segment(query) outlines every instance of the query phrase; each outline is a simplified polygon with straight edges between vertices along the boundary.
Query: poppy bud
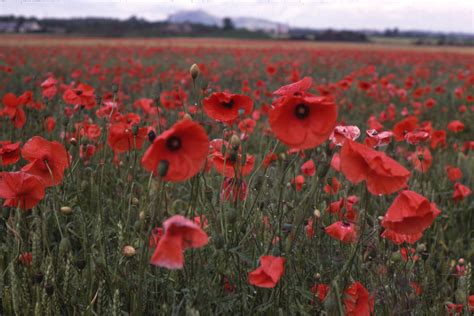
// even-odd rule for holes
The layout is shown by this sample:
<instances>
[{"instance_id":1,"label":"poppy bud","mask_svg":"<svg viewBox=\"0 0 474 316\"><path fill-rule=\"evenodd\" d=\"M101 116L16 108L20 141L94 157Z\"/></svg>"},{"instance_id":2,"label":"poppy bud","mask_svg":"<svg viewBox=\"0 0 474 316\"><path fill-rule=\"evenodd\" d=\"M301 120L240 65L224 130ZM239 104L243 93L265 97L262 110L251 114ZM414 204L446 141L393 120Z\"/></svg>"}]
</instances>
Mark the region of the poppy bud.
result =
<instances>
[{"instance_id":1,"label":"poppy bud","mask_svg":"<svg viewBox=\"0 0 474 316\"><path fill-rule=\"evenodd\" d=\"M393 252L390 258L392 262L396 263L400 262L402 258L400 253L398 252Z\"/></svg>"},{"instance_id":2,"label":"poppy bud","mask_svg":"<svg viewBox=\"0 0 474 316\"><path fill-rule=\"evenodd\" d=\"M190 114L186 113L183 115L183 120L191 120L192 122L192 118Z\"/></svg>"},{"instance_id":3,"label":"poppy bud","mask_svg":"<svg viewBox=\"0 0 474 316\"><path fill-rule=\"evenodd\" d=\"M133 126L132 124L132 135L137 136L138 134L139 129L138 125L134 124Z\"/></svg>"},{"instance_id":4,"label":"poppy bud","mask_svg":"<svg viewBox=\"0 0 474 316\"><path fill-rule=\"evenodd\" d=\"M112 87L112 91L114 94L118 92L118 85L117 84L113 84Z\"/></svg>"},{"instance_id":5,"label":"poppy bud","mask_svg":"<svg viewBox=\"0 0 474 316\"><path fill-rule=\"evenodd\" d=\"M72 211L71 207L67 206L62 206L60 209L61 213L65 215L69 215L73 212Z\"/></svg>"},{"instance_id":6,"label":"poppy bud","mask_svg":"<svg viewBox=\"0 0 474 316\"><path fill-rule=\"evenodd\" d=\"M426 245L422 243L420 244L418 244L416 248L416 252L418 253L422 253L426 251Z\"/></svg>"},{"instance_id":7,"label":"poppy bud","mask_svg":"<svg viewBox=\"0 0 474 316\"><path fill-rule=\"evenodd\" d=\"M161 160L158 165L157 170L159 176L161 177L165 177L168 171L169 166L169 162L166 160Z\"/></svg>"},{"instance_id":8,"label":"poppy bud","mask_svg":"<svg viewBox=\"0 0 474 316\"><path fill-rule=\"evenodd\" d=\"M74 146L78 145L77 144L77 139L73 137L69 139L69 143Z\"/></svg>"},{"instance_id":9,"label":"poppy bud","mask_svg":"<svg viewBox=\"0 0 474 316\"><path fill-rule=\"evenodd\" d=\"M199 66L197 64L193 64L190 68L190 74L193 80L195 80L198 76L200 72Z\"/></svg>"},{"instance_id":10,"label":"poppy bud","mask_svg":"<svg viewBox=\"0 0 474 316\"><path fill-rule=\"evenodd\" d=\"M33 283L38 284L39 284L43 281L44 275L41 271L36 272L33 276Z\"/></svg>"},{"instance_id":11,"label":"poppy bud","mask_svg":"<svg viewBox=\"0 0 474 316\"><path fill-rule=\"evenodd\" d=\"M144 220L146 216L144 211L141 211L139 214L139 218L140 220Z\"/></svg>"},{"instance_id":12,"label":"poppy bud","mask_svg":"<svg viewBox=\"0 0 474 316\"><path fill-rule=\"evenodd\" d=\"M320 273L316 273L314 277L316 281L318 281L322 278L321 277Z\"/></svg>"},{"instance_id":13,"label":"poppy bud","mask_svg":"<svg viewBox=\"0 0 474 316\"><path fill-rule=\"evenodd\" d=\"M131 201L132 205L136 205L135 206L139 205L139 201L138 198L134 197L133 197Z\"/></svg>"},{"instance_id":14,"label":"poppy bud","mask_svg":"<svg viewBox=\"0 0 474 316\"><path fill-rule=\"evenodd\" d=\"M148 132L148 138L150 142L153 142L154 141L156 137L156 133L152 130Z\"/></svg>"},{"instance_id":15,"label":"poppy bud","mask_svg":"<svg viewBox=\"0 0 474 316\"><path fill-rule=\"evenodd\" d=\"M320 219L321 215L321 213L319 209L315 209L313 213L314 217L318 219Z\"/></svg>"},{"instance_id":16,"label":"poppy bud","mask_svg":"<svg viewBox=\"0 0 474 316\"><path fill-rule=\"evenodd\" d=\"M62 120L62 122L63 126L67 126L69 122L69 118L66 116L64 116Z\"/></svg>"},{"instance_id":17,"label":"poppy bud","mask_svg":"<svg viewBox=\"0 0 474 316\"><path fill-rule=\"evenodd\" d=\"M61 254L65 254L71 251L72 246L69 238L65 237L61 239L59 246L59 253Z\"/></svg>"},{"instance_id":18,"label":"poppy bud","mask_svg":"<svg viewBox=\"0 0 474 316\"><path fill-rule=\"evenodd\" d=\"M51 284L47 284L44 286L46 294L49 296L51 296L54 292L54 286Z\"/></svg>"},{"instance_id":19,"label":"poppy bud","mask_svg":"<svg viewBox=\"0 0 474 316\"><path fill-rule=\"evenodd\" d=\"M122 252L123 256L127 257L131 257L135 255L136 253L136 251L134 247L129 245L127 245L123 247Z\"/></svg>"},{"instance_id":20,"label":"poppy bud","mask_svg":"<svg viewBox=\"0 0 474 316\"><path fill-rule=\"evenodd\" d=\"M80 259L76 260L75 264L76 266L79 270L83 270L84 269L86 265L86 261L83 259Z\"/></svg>"},{"instance_id":21,"label":"poppy bud","mask_svg":"<svg viewBox=\"0 0 474 316\"><path fill-rule=\"evenodd\" d=\"M460 258L458 261L458 263L460 266L464 266L465 264L465 259L464 258Z\"/></svg>"},{"instance_id":22,"label":"poppy bud","mask_svg":"<svg viewBox=\"0 0 474 316\"><path fill-rule=\"evenodd\" d=\"M233 134L230 139L230 143L233 149L236 150L240 147L241 143L241 141L239 137L237 135Z\"/></svg>"}]
</instances>

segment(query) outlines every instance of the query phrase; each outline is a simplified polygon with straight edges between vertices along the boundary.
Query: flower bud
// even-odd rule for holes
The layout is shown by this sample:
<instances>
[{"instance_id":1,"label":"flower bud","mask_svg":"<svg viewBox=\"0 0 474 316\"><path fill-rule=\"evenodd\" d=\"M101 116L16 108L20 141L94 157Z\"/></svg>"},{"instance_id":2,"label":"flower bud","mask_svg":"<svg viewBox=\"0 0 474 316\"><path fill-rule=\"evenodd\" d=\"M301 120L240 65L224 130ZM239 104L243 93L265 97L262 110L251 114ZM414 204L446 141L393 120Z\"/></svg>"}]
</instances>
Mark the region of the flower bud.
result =
<instances>
[{"instance_id":1,"label":"flower bud","mask_svg":"<svg viewBox=\"0 0 474 316\"><path fill-rule=\"evenodd\" d=\"M230 139L230 143L233 149L236 150L240 147L241 143L241 141L239 137L237 135L233 134Z\"/></svg>"},{"instance_id":2,"label":"flower bud","mask_svg":"<svg viewBox=\"0 0 474 316\"><path fill-rule=\"evenodd\" d=\"M192 118L190 114L186 113L183 115L183 120L188 120L192 121Z\"/></svg>"},{"instance_id":3,"label":"flower bud","mask_svg":"<svg viewBox=\"0 0 474 316\"><path fill-rule=\"evenodd\" d=\"M135 255L136 253L136 251L134 247L129 245L127 245L122 248L122 252L123 256L127 257L131 257Z\"/></svg>"},{"instance_id":4,"label":"flower bud","mask_svg":"<svg viewBox=\"0 0 474 316\"><path fill-rule=\"evenodd\" d=\"M72 210L71 207L67 206L62 206L60 209L61 213L65 215L69 215L72 214Z\"/></svg>"},{"instance_id":5,"label":"flower bud","mask_svg":"<svg viewBox=\"0 0 474 316\"><path fill-rule=\"evenodd\" d=\"M199 66L197 64L193 64L190 68L190 74L193 80L195 80L198 76L200 72Z\"/></svg>"}]
</instances>

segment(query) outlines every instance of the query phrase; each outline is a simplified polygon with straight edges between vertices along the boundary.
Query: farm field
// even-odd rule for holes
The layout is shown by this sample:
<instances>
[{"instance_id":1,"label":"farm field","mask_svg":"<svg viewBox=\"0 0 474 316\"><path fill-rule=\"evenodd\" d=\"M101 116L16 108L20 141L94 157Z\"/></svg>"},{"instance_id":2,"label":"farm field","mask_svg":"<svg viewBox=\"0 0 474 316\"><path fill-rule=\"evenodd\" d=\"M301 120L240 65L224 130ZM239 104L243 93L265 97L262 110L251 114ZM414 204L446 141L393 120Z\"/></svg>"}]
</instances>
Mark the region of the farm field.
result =
<instances>
[{"instance_id":1,"label":"farm field","mask_svg":"<svg viewBox=\"0 0 474 316\"><path fill-rule=\"evenodd\" d=\"M1 35L0 40L0 248L0 315L377 315L470 315L474 309L472 266L474 259L474 201L472 197L474 161L474 50L467 48L425 47L390 45L176 38L164 39L115 39Z\"/></svg>"}]
</instances>

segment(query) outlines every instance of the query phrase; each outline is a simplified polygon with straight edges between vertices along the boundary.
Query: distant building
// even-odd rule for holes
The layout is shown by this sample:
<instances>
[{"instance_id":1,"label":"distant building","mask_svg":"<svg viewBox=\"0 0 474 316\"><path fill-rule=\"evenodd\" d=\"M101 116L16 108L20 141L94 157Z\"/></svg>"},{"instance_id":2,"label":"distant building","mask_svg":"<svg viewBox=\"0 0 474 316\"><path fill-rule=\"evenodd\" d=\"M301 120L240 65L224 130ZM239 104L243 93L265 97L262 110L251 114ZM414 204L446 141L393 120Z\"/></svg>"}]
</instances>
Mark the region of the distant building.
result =
<instances>
[{"instance_id":1,"label":"distant building","mask_svg":"<svg viewBox=\"0 0 474 316\"><path fill-rule=\"evenodd\" d=\"M26 21L22 23L21 23L19 27L18 28L18 32L21 33L25 33L38 32L43 30L43 29L40 24L36 21Z\"/></svg>"}]
</instances>

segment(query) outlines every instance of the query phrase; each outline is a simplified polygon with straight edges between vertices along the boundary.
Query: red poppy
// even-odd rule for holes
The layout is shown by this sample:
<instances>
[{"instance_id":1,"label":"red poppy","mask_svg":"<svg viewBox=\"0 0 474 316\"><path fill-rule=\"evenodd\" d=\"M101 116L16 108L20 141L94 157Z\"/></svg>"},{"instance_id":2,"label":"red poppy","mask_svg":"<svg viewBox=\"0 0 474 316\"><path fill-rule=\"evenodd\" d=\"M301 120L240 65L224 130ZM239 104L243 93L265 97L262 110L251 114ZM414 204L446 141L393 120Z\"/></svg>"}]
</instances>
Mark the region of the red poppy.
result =
<instances>
[{"instance_id":1,"label":"red poppy","mask_svg":"<svg viewBox=\"0 0 474 316\"><path fill-rule=\"evenodd\" d=\"M26 210L30 209L37 205L45 196L45 188L43 183L40 178L22 171L17 172L8 172L0 173L0 198L5 199L4 206L17 207Z\"/></svg>"},{"instance_id":2,"label":"red poppy","mask_svg":"<svg viewBox=\"0 0 474 316\"><path fill-rule=\"evenodd\" d=\"M250 118L247 118L239 122L239 127L240 131L246 135L252 134L257 123L256 122L256 121Z\"/></svg>"},{"instance_id":3,"label":"red poppy","mask_svg":"<svg viewBox=\"0 0 474 316\"><path fill-rule=\"evenodd\" d=\"M266 256L262 256L260 259L260 265L257 269L253 271L248 274L249 283L255 286L263 288L274 288L279 281L281 277L284 273L284 266L286 259L282 257Z\"/></svg>"},{"instance_id":4,"label":"red poppy","mask_svg":"<svg viewBox=\"0 0 474 316\"><path fill-rule=\"evenodd\" d=\"M246 199L248 191L247 183L242 179L231 177L225 179L222 187L221 194L221 200L226 201L231 200L235 202L239 199L242 201Z\"/></svg>"},{"instance_id":5,"label":"red poppy","mask_svg":"<svg viewBox=\"0 0 474 316\"><path fill-rule=\"evenodd\" d=\"M278 139L291 148L302 149L314 148L327 140L331 134L336 123L337 115L337 109L335 103L329 98L313 96L308 94L303 95L285 96L281 98L274 104L274 108L269 111L269 120L270 126L273 132Z\"/></svg>"},{"instance_id":6,"label":"red poppy","mask_svg":"<svg viewBox=\"0 0 474 316\"><path fill-rule=\"evenodd\" d=\"M279 89L273 92L273 94L282 96L285 95L291 96L292 95L299 94L306 91L310 89L312 85L312 78L308 77L306 77L301 80L291 84L280 87Z\"/></svg>"},{"instance_id":7,"label":"red poppy","mask_svg":"<svg viewBox=\"0 0 474 316\"><path fill-rule=\"evenodd\" d=\"M432 133L431 138L430 145L432 149L436 149L438 147L445 147L446 145L446 131L444 130L437 130Z\"/></svg>"},{"instance_id":8,"label":"red poppy","mask_svg":"<svg viewBox=\"0 0 474 316\"><path fill-rule=\"evenodd\" d=\"M48 99L52 99L56 94L58 89L57 88L57 80L53 77L51 76L43 82L41 83L42 93L43 97Z\"/></svg>"},{"instance_id":9,"label":"red poppy","mask_svg":"<svg viewBox=\"0 0 474 316\"><path fill-rule=\"evenodd\" d=\"M453 200L456 202L463 200L471 194L472 192L470 188L461 184L462 183L455 183L455 187L453 195Z\"/></svg>"},{"instance_id":10,"label":"red poppy","mask_svg":"<svg viewBox=\"0 0 474 316\"><path fill-rule=\"evenodd\" d=\"M212 161L215 168L217 172L229 178L236 177L244 176L249 174L252 170L254 166L255 162L255 158L253 155L247 154L244 162L242 155L228 146L225 156L222 153L220 148L212 154Z\"/></svg>"},{"instance_id":11,"label":"red poppy","mask_svg":"<svg viewBox=\"0 0 474 316\"><path fill-rule=\"evenodd\" d=\"M246 96L237 94L233 94L225 92L216 92L204 100L204 110L207 115L214 120L226 123L231 124L241 115L241 111L243 111L243 115L249 115L252 111L253 107L253 103L252 99Z\"/></svg>"},{"instance_id":12,"label":"red poppy","mask_svg":"<svg viewBox=\"0 0 474 316\"><path fill-rule=\"evenodd\" d=\"M54 118L55 117L49 116L46 119L45 117L44 126L45 130L50 133L53 131L56 125L56 122Z\"/></svg>"},{"instance_id":13,"label":"red poppy","mask_svg":"<svg viewBox=\"0 0 474 316\"><path fill-rule=\"evenodd\" d=\"M291 183L295 185L296 191L298 192L302 190L303 185L305 182L304 176L300 175L298 175L293 179L292 178Z\"/></svg>"},{"instance_id":14,"label":"red poppy","mask_svg":"<svg viewBox=\"0 0 474 316\"><path fill-rule=\"evenodd\" d=\"M421 130L414 130L416 131L409 132L405 134L405 139L409 144L416 145L429 139L430 135L427 131Z\"/></svg>"},{"instance_id":15,"label":"red poppy","mask_svg":"<svg viewBox=\"0 0 474 316\"><path fill-rule=\"evenodd\" d=\"M307 160L300 168L301 171L304 175L309 176L314 176L316 172L316 168L313 160Z\"/></svg>"},{"instance_id":16,"label":"red poppy","mask_svg":"<svg viewBox=\"0 0 474 316\"><path fill-rule=\"evenodd\" d=\"M184 250L188 248L199 248L205 246L208 242L208 235L201 229L199 225L188 219L180 215L176 215L164 221L163 225L165 232L163 236L160 239L154 253L151 258L150 263L162 267L169 269L179 269L183 268L184 262Z\"/></svg>"},{"instance_id":17,"label":"red poppy","mask_svg":"<svg viewBox=\"0 0 474 316\"><path fill-rule=\"evenodd\" d=\"M18 260L24 265L26 266L30 266L32 262L33 257L31 252L24 252L18 256Z\"/></svg>"},{"instance_id":18,"label":"red poppy","mask_svg":"<svg viewBox=\"0 0 474 316\"><path fill-rule=\"evenodd\" d=\"M359 138L360 134L360 129L356 126L344 126L340 125L342 126L336 126L333 131L329 139L334 144L338 146L342 146L344 143L346 139L348 139L355 140Z\"/></svg>"},{"instance_id":19,"label":"red poppy","mask_svg":"<svg viewBox=\"0 0 474 316\"><path fill-rule=\"evenodd\" d=\"M157 175L162 176L165 181L184 181L196 175L205 163L209 148L209 141L206 132L202 126L188 119L184 119L176 123L169 129L158 136L147 150L144 155L141 162L145 169Z\"/></svg>"},{"instance_id":20,"label":"red poppy","mask_svg":"<svg viewBox=\"0 0 474 316\"><path fill-rule=\"evenodd\" d=\"M325 284L315 284L310 290L311 293L318 297L319 301L322 302L326 299L327 295L328 294L330 289L329 285Z\"/></svg>"},{"instance_id":21,"label":"red poppy","mask_svg":"<svg viewBox=\"0 0 474 316\"><path fill-rule=\"evenodd\" d=\"M61 143L54 141L49 141L39 136L35 136L26 142L21 151L22 157L31 163L24 166L21 170L40 177L44 182L47 187L57 185L61 183L64 174L64 170L69 166L69 159L67 151Z\"/></svg>"},{"instance_id":22,"label":"red poppy","mask_svg":"<svg viewBox=\"0 0 474 316\"><path fill-rule=\"evenodd\" d=\"M344 297L345 314L348 316L370 316L373 311L374 307L374 299L371 297L369 297L369 293L367 289L359 282L354 282L350 287L345 290Z\"/></svg>"},{"instance_id":23,"label":"red poppy","mask_svg":"<svg viewBox=\"0 0 474 316\"><path fill-rule=\"evenodd\" d=\"M148 130L146 127L138 128L138 126L125 123L115 123L110 126L108 137L108 143L109 145L115 153L120 153L129 151L132 149L141 149L145 140L147 136ZM136 129L136 132L133 130Z\"/></svg>"},{"instance_id":24,"label":"red poppy","mask_svg":"<svg viewBox=\"0 0 474 316\"><path fill-rule=\"evenodd\" d=\"M404 234L400 234L388 229L386 229L381 235L381 237L388 239L394 243L394 244L399 245L403 243L413 244L417 242L423 235L423 233L422 232L415 234L408 235Z\"/></svg>"},{"instance_id":25,"label":"red poppy","mask_svg":"<svg viewBox=\"0 0 474 316\"><path fill-rule=\"evenodd\" d=\"M447 128L451 131L455 133L462 132L464 129L464 125L461 121L457 120L453 120L455 121L451 121L448 125Z\"/></svg>"},{"instance_id":26,"label":"red poppy","mask_svg":"<svg viewBox=\"0 0 474 316\"><path fill-rule=\"evenodd\" d=\"M163 237L164 233L163 228L159 227L156 227L152 229L151 235L149 238L148 248L156 248L161 238Z\"/></svg>"},{"instance_id":27,"label":"red poppy","mask_svg":"<svg viewBox=\"0 0 474 316\"><path fill-rule=\"evenodd\" d=\"M67 104L83 106L88 109L92 109L96 104L96 98L94 94L94 88L88 84L79 83L76 88L70 88L65 91L63 95L63 99Z\"/></svg>"},{"instance_id":28,"label":"red poppy","mask_svg":"<svg viewBox=\"0 0 474 316\"><path fill-rule=\"evenodd\" d=\"M353 223L349 223L344 221L338 221L325 228L325 232L330 236L333 238L338 240L344 243L352 243L356 241L357 237L357 233L355 225Z\"/></svg>"},{"instance_id":29,"label":"red poppy","mask_svg":"<svg viewBox=\"0 0 474 316\"><path fill-rule=\"evenodd\" d=\"M395 125L392 131L393 131L394 137L396 141L402 141L405 139L405 135L406 133L414 131L418 126L418 121L417 117L413 116L409 116L402 120L396 124Z\"/></svg>"},{"instance_id":30,"label":"red poppy","mask_svg":"<svg viewBox=\"0 0 474 316\"><path fill-rule=\"evenodd\" d=\"M266 155L263 161L263 165L265 169L269 167L272 163L278 159L278 156L274 153L273 152Z\"/></svg>"},{"instance_id":31,"label":"red poppy","mask_svg":"<svg viewBox=\"0 0 474 316\"><path fill-rule=\"evenodd\" d=\"M2 97L2 102L4 106L5 106L0 113L9 117L15 128L21 129L26 122L26 115L24 111L20 106L22 105L23 101L21 97L16 97L16 95L12 93L8 93Z\"/></svg>"},{"instance_id":32,"label":"red poppy","mask_svg":"<svg viewBox=\"0 0 474 316\"><path fill-rule=\"evenodd\" d=\"M425 173L428 171L431 166L433 158L429 149L425 147L418 147L416 151L411 154L408 158L408 159L412 164L416 170L420 172Z\"/></svg>"},{"instance_id":33,"label":"red poppy","mask_svg":"<svg viewBox=\"0 0 474 316\"><path fill-rule=\"evenodd\" d=\"M19 160L20 156L20 142L12 143L9 141L0 141L0 165L4 166L16 163Z\"/></svg>"},{"instance_id":34,"label":"red poppy","mask_svg":"<svg viewBox=\"0 0 474 316\"><path fill-rule=\"evenodd\" d=\"M366 181L368 191L374 195L381 194L390 194L395 192L406 186L410 172L394 160L382 152L377 151L367 146L355 142L351 140L347 140L342 148L340 156L341 161L340 166L341 171L352 183L356 184L362 181Z\"/></svg>"},{"instance_id":35,"label":"red poppy","mask_svg":"<svg viewBox=\"0 0 474 316\"><path fill-rule=\"evenodd\" d=\"M441 213L434 203L430 203L429 200L414 191L404 190L396 197L386 213L382 221L382 226L387 229L394 231L395 233L409 235L419 234L429 227L436 217Z\"/></svg>"},{"instance_id":36,"label":"red poppy","mask_svg":"<svg viewBox=\"0 0 474 316\"><path fill-rule=\"evenodd\" d=\"M448 175L449 180L452 182L454 182L462 178L462 172L459 168L449 165L446 166L446 171Z\"/></svg>"}]
</instances>

